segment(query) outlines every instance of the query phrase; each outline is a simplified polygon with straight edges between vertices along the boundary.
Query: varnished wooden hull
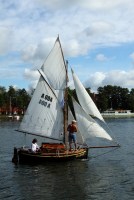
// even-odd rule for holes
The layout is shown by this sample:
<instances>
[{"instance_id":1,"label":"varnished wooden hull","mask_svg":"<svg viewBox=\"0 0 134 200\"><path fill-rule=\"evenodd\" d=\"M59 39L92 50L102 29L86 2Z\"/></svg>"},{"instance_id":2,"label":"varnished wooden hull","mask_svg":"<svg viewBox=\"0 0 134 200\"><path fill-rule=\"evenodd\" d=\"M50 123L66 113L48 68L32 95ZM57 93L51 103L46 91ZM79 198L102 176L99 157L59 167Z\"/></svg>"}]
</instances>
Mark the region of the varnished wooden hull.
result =
<instances>
[{"instance_id":1,"label":"varnished wooden hull","mask_svg":"<svg viewBox=\"0 0 134 200\"><path fill-rule=\"evenodd\" d=\"M28 150L22 149L17 150L17 156L16 158L14 154L13 161L13 162L26 163L42 163L48 161L57 161L55 162L63 161L67 161L79 159L87 159L88 155L88 150L87 148L83 148L75 151L74 150L70 151L66 150L61 152L56 150L55 152L49 152L41 153L43 152L35 153L29 152Z\"/></svg>"}]
</instances>

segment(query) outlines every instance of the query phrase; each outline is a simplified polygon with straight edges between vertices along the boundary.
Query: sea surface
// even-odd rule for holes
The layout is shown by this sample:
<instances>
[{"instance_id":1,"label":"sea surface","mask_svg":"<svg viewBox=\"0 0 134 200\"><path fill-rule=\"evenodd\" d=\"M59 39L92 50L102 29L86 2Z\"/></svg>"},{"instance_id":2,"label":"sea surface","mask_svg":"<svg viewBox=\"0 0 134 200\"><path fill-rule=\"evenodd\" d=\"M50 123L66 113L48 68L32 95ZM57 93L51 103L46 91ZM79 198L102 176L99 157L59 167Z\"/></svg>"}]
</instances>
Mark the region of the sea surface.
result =
<instances>
[{"instance_id":1,"label":"sea surface","mask_svg":"<svg viewBox=\"0 0 134 200\"><path fill-rule=\"evenodd\" d=\"M43 165L27 165L29 164L22 165L20 164L16 165L12 163L13 150L14 146L19 147L30 143L32 138L28 138L28 140L24 134L14 131L19 127L19 121L8 121L6 122L0 121L0 200L49 200L134 200L134 118L125 118L121 119L106 119L107 122L112 131L112 136L120 143L121 147L116 149L91 149L89 153L89 160L75 161L60 163L47 163Z\"/></svg>"}]
</instances>

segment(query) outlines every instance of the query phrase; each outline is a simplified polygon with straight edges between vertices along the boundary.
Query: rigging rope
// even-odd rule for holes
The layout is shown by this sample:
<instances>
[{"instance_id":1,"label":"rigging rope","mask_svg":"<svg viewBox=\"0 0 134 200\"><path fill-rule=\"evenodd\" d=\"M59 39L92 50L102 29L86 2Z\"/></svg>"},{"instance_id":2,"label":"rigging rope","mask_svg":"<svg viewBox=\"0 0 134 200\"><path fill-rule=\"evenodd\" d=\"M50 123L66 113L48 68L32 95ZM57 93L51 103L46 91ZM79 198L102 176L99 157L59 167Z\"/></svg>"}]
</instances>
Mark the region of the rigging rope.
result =
<instances>
[{"instance_id":1,"label":"rigging rope","mask_svg":"<svg viewBox=\"0 0 134 200\"><path fill-rule=\"evenodd\" d=\"M96 158L104 155L116 150L120 147L119 146L106 152L101 154L96 155L98 156L93 156L89 158L89 160L94 159Z\"/></svg>"}]
</instances>

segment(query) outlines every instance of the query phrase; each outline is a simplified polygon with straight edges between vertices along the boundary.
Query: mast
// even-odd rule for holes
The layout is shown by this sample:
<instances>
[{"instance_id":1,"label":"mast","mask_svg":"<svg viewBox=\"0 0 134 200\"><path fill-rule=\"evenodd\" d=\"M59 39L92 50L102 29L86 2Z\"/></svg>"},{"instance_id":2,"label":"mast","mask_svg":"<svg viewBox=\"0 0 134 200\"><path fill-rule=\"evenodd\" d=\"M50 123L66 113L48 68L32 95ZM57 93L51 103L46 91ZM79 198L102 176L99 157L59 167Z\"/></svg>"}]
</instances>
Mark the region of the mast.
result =
<instances>
[{"instance_id":1,"label":"mast","mask_svg":"<svg viewBox=\"0 0 134 200\"><path fill-rule=\"evenodd\" d=\"M68 103L67 105L68 97L68 90L67 86L68 78L68 61L66 61L66 68L67 72L66 77L66 85L64 97L64 108L63 112L64 116L64 142L67 148L68 137L67 133L68 119Z\"/></svg>"}]
</instances>

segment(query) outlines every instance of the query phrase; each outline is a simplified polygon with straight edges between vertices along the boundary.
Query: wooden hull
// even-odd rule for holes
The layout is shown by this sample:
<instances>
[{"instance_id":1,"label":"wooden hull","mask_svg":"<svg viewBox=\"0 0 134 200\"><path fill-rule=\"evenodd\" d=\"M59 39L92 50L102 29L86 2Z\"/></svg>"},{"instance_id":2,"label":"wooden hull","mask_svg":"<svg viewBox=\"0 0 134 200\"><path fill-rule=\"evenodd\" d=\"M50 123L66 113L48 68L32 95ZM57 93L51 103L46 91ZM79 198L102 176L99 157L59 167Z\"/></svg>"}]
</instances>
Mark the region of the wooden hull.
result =
<instances>
[{"instance_id":1,"label":"wooden hull","mask_svg":"<svg viewBox=\"0 0 134 200\"><path fill-rule=\"evenodd\" d=\"M27 149L22 148L18 149L15 148L14 151L14 155L12 161L15 163L19 162L20 163L43 163L47 161L57 161L55 162L63 161L67 161L79 159L87 159L88 155L88 148L83 148L75 150L68 151L63 148L58 148L54 146L51 145L51 148L46 147L41 150L40 152L34 153Z\"/></svg>"},{"instance_id":2,"label":"wooden hull","mask_svg":"<svg viewBox=\"0 0 134 200\"><path fill-rule=\"evenodd\" d=\"M31 153L25 152L21 150L19 152L19 163L29 162L36 163L48 161L66 161L78 159L82 159L87 158L87 151L85 149L81 149L77 151L73 151L67 152L67 151L63 153L52 153L54 154L50 153Z\"/></svg>"}]
</instances>

